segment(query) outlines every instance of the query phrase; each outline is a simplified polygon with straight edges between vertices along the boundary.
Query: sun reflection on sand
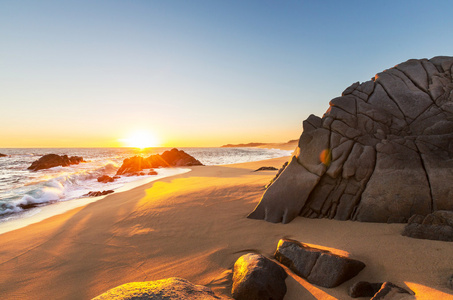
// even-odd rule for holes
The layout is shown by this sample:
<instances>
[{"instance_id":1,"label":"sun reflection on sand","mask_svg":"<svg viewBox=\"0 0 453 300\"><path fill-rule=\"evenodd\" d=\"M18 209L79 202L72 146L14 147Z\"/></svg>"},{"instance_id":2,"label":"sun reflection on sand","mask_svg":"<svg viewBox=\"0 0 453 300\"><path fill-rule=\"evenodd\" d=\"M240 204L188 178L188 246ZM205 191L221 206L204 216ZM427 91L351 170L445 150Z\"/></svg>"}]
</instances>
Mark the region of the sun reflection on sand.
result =
<instances>
[{"instance_id":1,"label":"sun reflection on sand","mask_svg":"<svg viewBox=\"0 0 453 300\"><path fill-rule=\"evenodd\" d=\"M414 292L415 294L416 299L421 300L421 299L425 300L438 299L453 299L453 295L452 294L448 294L430 287L425 286L421 284L410 282L405 281L404 283L406 284L408 288Z\"/></svg>"}]
</instances>

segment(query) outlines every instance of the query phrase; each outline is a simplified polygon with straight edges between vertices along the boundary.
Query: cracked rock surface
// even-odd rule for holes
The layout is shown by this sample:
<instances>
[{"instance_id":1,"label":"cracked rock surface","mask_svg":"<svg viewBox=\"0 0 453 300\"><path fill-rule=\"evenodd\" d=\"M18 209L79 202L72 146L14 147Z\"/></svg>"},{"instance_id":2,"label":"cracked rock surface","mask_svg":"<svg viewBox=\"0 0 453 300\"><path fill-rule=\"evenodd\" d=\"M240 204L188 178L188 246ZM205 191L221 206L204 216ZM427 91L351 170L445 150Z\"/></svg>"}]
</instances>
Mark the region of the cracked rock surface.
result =
<instances>
[{"instance_id":1,"label":"cracked rock surface","mask_svg":"<svg viewBox=\"0 0 453 300\"><path fill-rule=\"evenodd\" d=\"M410 289L409 291L390 282L384 282L381 287L381 289L369 300L379 300L402 299L403 294L404 295L414 295L414 294ZM404 297L404 299L409 299L406 297ZM409 297L414 299L416 298L414 297Z\"/></svg>"},{"instance_id":2,"label":"cracked rock surface","mask_svg":"<svg viewBox=\"0 0 453 300\"><path fill-rule=\"evenodd\" d=\"M281 239L278 244L274 257L279 261L291 269L296 274L304 278L309 282L320 286L330 288L335 287L352 278L358 274L365 266L363 262L334 254L328 251L314 248L294 240L286 239Z\"/></svg>"},{"instance_id":3,"label":"cracked rock surface","mask_svg":"<svg viewBox=\"0 0 453 300\"><path fill-rule=\"evenodd\" d=\"M369 222L405 222L414 214L425 216L437 210L453 210L453 149L453 57L435 57L431 59L410 60L377 74L372 80L362 83L354 83L343 92L341 96L330 101L330 107L322 118L312 115L302 123L304 128L295 154L286 168L267 190L258 205L248 217L273 222L288 223L297 216L316 218L331 218L339 220L355 220Z\"/></svg>"}]
</instances>

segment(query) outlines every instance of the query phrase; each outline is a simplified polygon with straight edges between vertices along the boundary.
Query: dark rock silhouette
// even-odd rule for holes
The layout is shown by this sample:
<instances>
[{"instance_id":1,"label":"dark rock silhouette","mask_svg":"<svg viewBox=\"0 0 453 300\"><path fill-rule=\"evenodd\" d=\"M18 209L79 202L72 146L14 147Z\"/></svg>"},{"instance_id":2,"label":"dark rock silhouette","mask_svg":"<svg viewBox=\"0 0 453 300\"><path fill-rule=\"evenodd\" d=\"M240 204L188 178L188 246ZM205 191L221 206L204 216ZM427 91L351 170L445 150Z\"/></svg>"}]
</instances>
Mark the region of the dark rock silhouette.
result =
<instances>
[{"instance_id":1,"label":"dark rock silhouette","mask_svg":"<svg viewBox=\"0 0 453 300\"><path fill-rule=\"evenodd\" d=\"M277 168L273 167L269 167L263 166L265 167L261 167L254 171L254 172L261 171L274 171L278 170Z\"/></svg>"},{"instance_id":2,"label":"dark rock silhouette","mask_svg":"<svg viewBox=\"0 0 453 300\"><path fill-rule=\"evenodd\" d=\"M92 299L93 300L105 300L109 299L124 300L154 299L177 300L206 300L221 299L214 294L210 288L199 285L195 285L185 279L175 277L171 278L153 281L128 283L114 288Z\"/></svg>"},{"instance_id":3,"label":"dark rock silhouette","mask_svg":"<svg viewBox=\"0 0 453 300\"><path fill-rule=\"evenodd\" d=\"M410 60L378 74L370 82L355 83L346 89L341 96L330 101L330 107L321 119L313 115L303 122L304 130L300 138L298 149L285 170L266 191L258 205L248 217L273 222L288 223L297 216L373 222L406 222L413 214L426 215L438 210L453 210L453 173L453 57L435 57L431 59Z\"/></svg>"},{"instance_id":4,"label":"dark rock silhouette","mask_svg":"<svg viewBox=\"0 0 453 300\"><path fill-rule=\"evenodd\" d=\"M41 203L26 203L24 204L18 204L18 208L19 207L25 210L33 208L44 205Z\"/></svg>"},{"instance_id":5,"label":"dark rock silhouette","mask_svg":"<svg viewBox=\"0 0 453 300\"><path fill-rule=\"evenodd\" d=\"M190 155L181 150L174 148L169 151L165 151L162 155L153 155L148 158L156 167L181 166L193 166L202 165L202 163ZM158 165L160 161L161 165Z\"/></svg>"},{"instance_id":6,"label":"dark rock silhouette","mask_svg":"<svg viewBox=\"0 0 453 300\"><path fill-rule=\"evenodd\" d=\"M282 300L287 291L285 281L287 275L283 268L274 262L259 254L250 253L242 256L234 263L232 294L233 298L237 300L258 300L267 299Z\"/></svg>"},{"instance_id":7,"label":"dark rock silhouette","mask_svg":"<svg viewBox=\"0 0 453 300\"><path fill-rule=\"evenodd\" d=\"M133 157L124 159L122 166L119 169L116 174L119 175L128 174L133 173L131 174L137 173L143 170L144 169L148 169L152 168L150 162L149 164L148 160L140 156L135 156Z\"/></svg>"},{"instance_id":8,"label":"dark rock silhouette","mask_svg":"<svg viewBox=\"0 0 453 300\"><path fill-rule=\"evenodd\" d=\"M66 155L62 155L62 156L54 154L49 154L41 157L41 158L34 162L32 164L28 169L33 171L37 171L42 169L46 169L54 167L61 166L65 167L70 165L77 164L84 162L83 158L78 156L73 156L69 157Z\"/></svg>"},{"instance_id":9,"label":"dark rock silhouette","mask_svg":"<svg viewBox=\"0 0 453 300\"><path fill-rule=\"evenodd\" d=\"M335 287L357 275L365 266L363 262L334 254L328 251L315 248L309 246L294 240L285 239L281 239L278 244L274 257L289 268L298 275L304 278L309 282L320 286L330 288Z\"/></svg>"},{"instance_id":10,"label":"dark rock silhouette","mask_svg":"<svg viewBox=\"0 0 453 300\"><path fill-rule=\"evenodd\" d=\"M7 157L9 155L7 155L0 153L0 157Z\"/></svg>"},{"instance_id":11,"label":"dark rock silhouette","mask_svg":"<svg viewBox=\"0 0 453 300\"><path fill-rule=\"evenodd\" d=\"M350 287L348 291L348 295L353 298L364 297L372 297L380 290L383 283L372 283L364 281L359 281L361 282L357 282Z\"/></svg>"},{"instance_id":12,"label":"dark rock silhouette","mask_svg":"<svg viewBox=\"0 0 453 300\"><path fill-rule=\"evenodd\" d=\"M98 183L99 182L105 183L114 182L115 179L107 175L103 175L97 178Z\"/></svg>"},{"instance_id":13,"label":"dark rock silhouette","mask_svg":"<svg viewBox=\"0 0 453 300\"><path fill-rule=\"evenodd\" d=\"M190 155L181 150L174 148L172 150L166 151L162 154L152 155L148 158L144 158L139 156L134 157L125 159L122 165L116 174L118 175L129 174L127 173L137 174L144 169L148 169L162 167L194 166L203 164Z\"/></svg>"}]
</instances>

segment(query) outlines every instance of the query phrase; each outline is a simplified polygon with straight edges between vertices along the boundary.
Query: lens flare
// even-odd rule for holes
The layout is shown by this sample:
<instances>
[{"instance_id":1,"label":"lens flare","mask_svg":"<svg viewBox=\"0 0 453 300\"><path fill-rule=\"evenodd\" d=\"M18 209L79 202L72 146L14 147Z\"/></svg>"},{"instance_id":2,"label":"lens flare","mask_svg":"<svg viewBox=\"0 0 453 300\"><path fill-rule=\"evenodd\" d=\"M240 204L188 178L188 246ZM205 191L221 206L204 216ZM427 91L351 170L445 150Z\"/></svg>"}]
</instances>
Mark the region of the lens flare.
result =
<instances>
[{"instance_id":1,"label":"lens flare","mask_svg":"<svg viewBox=\"0 0 453 300\"><path fill-rule=\"evenodd\" d=\"M331 150L329 149L324 149L320 154L319 158L322 163L327 166L329 166L331 162Z\"/></svg>"}]
</instances>

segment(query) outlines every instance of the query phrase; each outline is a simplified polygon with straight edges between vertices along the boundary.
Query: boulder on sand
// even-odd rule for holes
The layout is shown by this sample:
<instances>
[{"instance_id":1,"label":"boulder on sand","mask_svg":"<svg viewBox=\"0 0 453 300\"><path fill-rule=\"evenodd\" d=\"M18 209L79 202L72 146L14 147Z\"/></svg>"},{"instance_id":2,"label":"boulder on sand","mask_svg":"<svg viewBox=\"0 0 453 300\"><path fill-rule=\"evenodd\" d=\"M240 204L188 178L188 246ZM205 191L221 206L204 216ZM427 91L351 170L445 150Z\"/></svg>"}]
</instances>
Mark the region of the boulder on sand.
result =
<instances>
[{"instance_id":1,"label":"boulder on sand","mask_svg":"<svg viewBox=\"0 0 453 300\"><path fill-rule=\"evenodd\" d=\"M288 223L297 216L313 218L331 218L339 220L355 220L367 222L406 222L413 214L426 215L438 210L453 210L453 148L453 57L435 57L431 59L410 60L378 74L370 81L353 84L344 91L341 96L330 101L330 107L322 118L311 115L303 123L304 128L294 155L290 163L264 194L260 202L249 217L274 222Z\"/></svg>"},{"instance_id":2,"label":"boulder on sand","mask_svg":"<svg viewBox=\"0 0 453 300\"><path fill-rule=\"evenodd\" d=\"M54 167L61 166L65 167L70 165L77 164L84 162L83 158L79 156L73 156L69 157L66 155L62 155L62 156L54 154L49 154L41 157L41 158L34 162L32 164L28 169L33 171L37 171L42 169L46 169Z\"/></svg>"},{"instance_id":3,"label":"boulder on sand","mask_svg":"<svg viewBox=\"0 0 453 300\"><path fill-rule=\"evenodd\" d=\"M384 282L381 287L380 290L369 300L386 300L397 299L401 299L401 296L405 294L410 295L414 295L414 292L410 290L409 291L394 284L390 282Z\"/></svg>"},{"instance_id":4,"label":"boulder on sand","mask_svg":"<svg viewBox=\"0 0 453 300\"><path fill-rule=\"evenodd\" d=\"M289 268L298 275L304 278L309 282L320 286L330 288L335 287L352 278L358 274L365 266L363 262L343 256L337 255L325 250L314 248L294 240L285 239L281 239L278 244L274 257Z\"/></svg>"},{"instance_id":5,"label":"boulder on sand","mask_svg":"<svg viewBox=\"0 0 453 300\"><path fill-rule=\"evenodd\" d=\"M418 215L413 215L409 220L402 233L402 235L414 238L423 239L435 240L448 241L453 242L453 211L436 211L426 216Z\"/></svg>"},{"instance_id":6,"label":"boulder on sand","mask_svg":"<svg viewBox=\"0 0 453 300\"><path fill-rule=\"evenodd\" d=\"M242 256L234 263L232 294L233 298L237 300L255 300L270 299L279 300L283 299L286 293L286 288L285 279L287 275L283 268L276 263L259 254L250 253Z\"/></svg>"},{"instance_id":7,"label":"boulder on sand","mask_svg":"<svg viewBox=\"0 0 453 300\"><path fill-rule=\"evenodd\" d=\"M135 156L131 158L127 158L124 160L122 165L117 172L116 175L121 175L130 173L135 174L139 174L139 172L145 169L164 167L192 166L202 165L203 164L190 155L181 150L174 148L172 150L166 151L162 154L152 155L148 158L144 158L140 156Z\"/></svg>"},{"instance_id":8,"label":"boulder on sand","mask_svg":"<svg viewBox=\"0 0 453 300\"><path fill-rule=\"evenodd\" d=\"M348 295L353 298L364 297L372 297L380 290L383 283L372 283L364 281L360 281L355 283L350 287L348 291Z\"/></svg>"},{"instance_id":9,"label":"boulder on sand","mask_svg":"<svg viewBox=\"0 0 453 300\"><path fill-rule=\"evenodd\" d=\"M141 282L134 282L125 284L114 288L92 299L93 300L108 300L112 299L121 300L143 300L147 299L166 300L208 300L221 299L214 294L210 288L203 286L193 284L186 280L181 278L174 277L155 281Z\"/></svg>"}]
</instances>

